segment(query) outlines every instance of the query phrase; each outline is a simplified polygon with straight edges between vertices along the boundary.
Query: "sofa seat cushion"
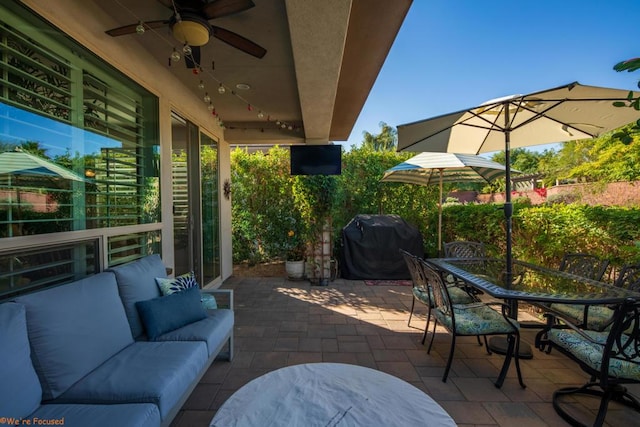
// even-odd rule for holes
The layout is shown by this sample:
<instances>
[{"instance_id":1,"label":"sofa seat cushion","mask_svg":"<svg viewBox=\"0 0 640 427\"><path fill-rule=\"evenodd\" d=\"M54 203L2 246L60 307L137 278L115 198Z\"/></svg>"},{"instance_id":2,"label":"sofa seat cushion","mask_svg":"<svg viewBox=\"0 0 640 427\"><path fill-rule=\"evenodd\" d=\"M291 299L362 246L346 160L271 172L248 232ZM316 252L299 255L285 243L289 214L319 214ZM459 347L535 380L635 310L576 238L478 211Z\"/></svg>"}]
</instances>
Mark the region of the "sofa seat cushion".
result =
<instances>
[{"instance_id":1,"label":"sofa seat cushion","mask_svg":"<svg viewBox=\"0 0 640 427\"><path fill-rule=\"evenodd\" d=\"M113 274L109 273L101 273L72 283L17 297L16 301L25 305L28 331L32 352L31 357L42 386L44 400L54 399L75 383L133 342L131 333Z\"/></svg>"},{"instance_id":2,"label":"sofa seat cushion","mask_svg":"<svg viewBox=\"0 0 640 427\"><path fill-rule=\"evenodd\" d=\"M152 403L158 406L163 420L203 370L208 360L206 344L202 342L136 342L111 358L95 370L75 384L57 399L57 403L74 403L109 404L127 402L139 402Z\"/></svg>"},{"instance_id":3,"label":"sofa seat cushion","mask_svg":"<svg viewBox=\"0 0 640 427\"><path fill-rule=\"evenodd\" d=\"M206 342L209 356L216 354L222 347L233 330L234 322L234 314L232 310L226 309L207 310L208 315L205 319L192 323L180 328L162 335L156 338L157 341L202 341Z\"/></svg>"},{"instance_id":4,"label":"sofa seat cushion","mask_svg":"<svg viewBox=\"0 0 640 427\"><path fill-rule=\"evenodd\" d=\"M26 313L25 307L20 304L8 302L0 305L0 416L19 419L24 418L35 410L40 404L42 397L42 389L37 375L30 358L30 347L27 334Z\"/></svg>"},{"instance_id":5,"label":"sofa seat cushion","mask_svg":"<svg viewBox=\"0 0 640 427\"><path fill-rule=\"evenodd\" d=\"M52 404L44 405L28 417L32 425L37 425L36 419L41 420L54 421L64 419L62 425L69 427L111 427L116 426L139 427L158 427L161 422L160 414L156 405L148 403L137 403L133 404L103 405L69 404Z\"/></svg>"},{"instance_id":6,"label":"sofa seat cushion","mask_svg":"<svg viewBox=\"0 0 640 427\"><path fill-rule=\"evenodd\" d=\"M129 263L107 269L115 274L120 294L131 329L133 337L137 338L142 335L144 331L142 323L135 305L136 302L160 297L161 293L155 279L157 277L167 277L166 272L166 268L158 254L153 254Z\"/></svg>"},{"instance_id":7,"label":"sofa seat cushion","mask_svg":"<svg viewBox=\"0 0 640 427\"><path fill-rule=\"evenodd\" d=\"M144 301L139 301L135 303L147 336L150 340L154 340L159 336L165 333L182 327L189 324L206 318L207 314L200 301L200 290L196 286L188 289L168 295Z\"/></svg>"}]
</instances>

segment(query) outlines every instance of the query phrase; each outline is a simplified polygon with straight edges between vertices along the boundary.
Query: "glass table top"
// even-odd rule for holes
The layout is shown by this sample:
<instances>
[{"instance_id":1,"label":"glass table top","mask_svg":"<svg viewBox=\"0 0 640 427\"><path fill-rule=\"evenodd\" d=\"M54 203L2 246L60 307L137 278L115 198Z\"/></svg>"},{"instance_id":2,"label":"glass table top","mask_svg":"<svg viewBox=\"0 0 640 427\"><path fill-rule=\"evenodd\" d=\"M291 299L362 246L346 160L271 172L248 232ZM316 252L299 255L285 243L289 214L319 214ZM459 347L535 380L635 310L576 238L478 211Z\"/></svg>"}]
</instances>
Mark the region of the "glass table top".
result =
<instances>
[{"instance_id":1,"label":"glass table top","mask_svg":"<svg viewBox=\"0 0 640 427\"><path fill-rule=\"evenodd\" d=\"M517 260L512 262L512 279L509 284L506 277L506 263L504 259L486 258L430 258L425 260L443 271L447 275L451 275L484 292L495 298L539 302L557 302L581 304L617 304L630 297L639 299L640 293L614 287L606 283L593 280Z\"/></svg>"}]
</instances>

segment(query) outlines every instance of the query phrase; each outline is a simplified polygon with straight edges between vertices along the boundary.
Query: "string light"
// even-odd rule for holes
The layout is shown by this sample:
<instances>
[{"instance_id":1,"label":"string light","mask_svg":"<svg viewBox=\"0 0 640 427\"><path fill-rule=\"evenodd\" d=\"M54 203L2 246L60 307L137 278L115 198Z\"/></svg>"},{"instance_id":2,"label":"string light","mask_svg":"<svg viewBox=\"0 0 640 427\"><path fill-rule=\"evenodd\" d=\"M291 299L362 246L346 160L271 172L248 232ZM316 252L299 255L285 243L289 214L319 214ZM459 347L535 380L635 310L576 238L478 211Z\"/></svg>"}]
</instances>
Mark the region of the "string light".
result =
<instances>
[{"instance_id":1,"label":"string light","mask_svg":"<svg viewBox=\"0 0 640 427\"><path fill-rule=\"evenodd\" d=\"M137 34L144 34L147 30L151 31L170 46L176 41L174 40L170 41L162 34L155 29L147 26L134 12L123 5L121 1L116 2L131 15L138 20L138 24L135 29ZM220 95L227 93L227 89L223 83L211 74L215 69L215 64L213 60L211 63L211 70L206 71L197 63L193 60L195 67L191 70L194 75L205 73L219 83L217 90ZM173 63L180 61L183 55L187 56L191 56L193 52L191 46L186 42L182 48L182 54L174 46L168 61L169 67ZM209 95L205 94L204 100L207 105L208 110L212 112L221 128L225 129L224 123L216 112ZM281 129L295 130L296 132L300 132L301 128L277 119L275 124ZM254 111L253 105L233 90L229 92L241 101L246 103L248 111ZM267 123L272 121L271 116L260 109L257 114L258 119L266 119ZM205 90L205 82L200 78L197 86L199 90ZM182 19L176 9L175 15L176 21L181 21Z\"/></svg>"}]
</instances>

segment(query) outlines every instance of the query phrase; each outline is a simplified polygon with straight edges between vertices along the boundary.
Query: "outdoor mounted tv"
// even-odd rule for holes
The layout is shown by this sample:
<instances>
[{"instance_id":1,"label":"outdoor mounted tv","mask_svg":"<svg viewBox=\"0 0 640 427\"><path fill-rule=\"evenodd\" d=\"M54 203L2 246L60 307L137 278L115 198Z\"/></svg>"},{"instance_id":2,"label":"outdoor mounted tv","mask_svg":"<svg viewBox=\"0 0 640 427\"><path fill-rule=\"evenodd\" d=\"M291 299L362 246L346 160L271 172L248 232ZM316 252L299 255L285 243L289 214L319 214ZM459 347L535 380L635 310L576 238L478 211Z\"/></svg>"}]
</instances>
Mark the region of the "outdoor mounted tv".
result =
<instances>
[{"instance_id":1,"label":"outdoor mounted tv","mask_svg":"<svg viewBox=\"0 0 640 427\"><path fill-rule=\"evenodd\" d=\"M341 145L292 145L290 148L290 163L291 175L337 175L341 174Z\"/></svg>"}]
</instances>

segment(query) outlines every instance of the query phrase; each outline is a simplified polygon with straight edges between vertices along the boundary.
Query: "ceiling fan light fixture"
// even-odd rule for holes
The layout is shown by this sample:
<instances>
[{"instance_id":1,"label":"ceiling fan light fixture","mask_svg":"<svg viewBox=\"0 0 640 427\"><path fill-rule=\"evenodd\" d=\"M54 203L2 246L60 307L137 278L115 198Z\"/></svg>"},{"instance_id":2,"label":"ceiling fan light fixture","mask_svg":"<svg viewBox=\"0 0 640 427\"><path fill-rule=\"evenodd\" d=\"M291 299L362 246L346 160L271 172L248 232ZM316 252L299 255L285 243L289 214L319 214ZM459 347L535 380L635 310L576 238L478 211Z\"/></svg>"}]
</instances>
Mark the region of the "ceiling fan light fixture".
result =
<instances>
[{"instance_id":1,"label":"ceiling fan light fixture","mask_svg":"<svg viewBox=\"0 0 640 427\"><path fill-rule=\"evenodd\" d=\"M174 23L172 27L172 33L174 38L183 43L185 43L191 46L203 46L209 41L210 33L208 27L202 23L190 20L181 20Z\"/></svg>"}]
</instances>

